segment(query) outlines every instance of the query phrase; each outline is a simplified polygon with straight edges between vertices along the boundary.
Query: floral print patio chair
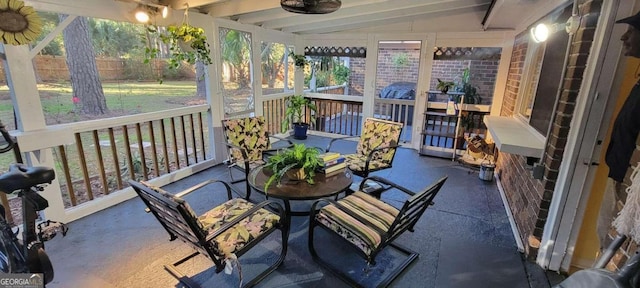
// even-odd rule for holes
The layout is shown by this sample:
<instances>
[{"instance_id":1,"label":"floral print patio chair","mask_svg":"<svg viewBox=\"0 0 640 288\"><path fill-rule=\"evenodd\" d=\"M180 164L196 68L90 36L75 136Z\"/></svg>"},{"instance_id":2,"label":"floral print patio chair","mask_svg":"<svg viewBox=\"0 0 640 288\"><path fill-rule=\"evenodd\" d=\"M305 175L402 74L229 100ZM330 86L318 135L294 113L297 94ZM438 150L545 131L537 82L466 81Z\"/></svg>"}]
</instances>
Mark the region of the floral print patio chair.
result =
<instances>
[{"instance_id":1,"label":"floral print patio chair","mask_svg":"<svg viewBox=\"0 0 640 288\"><path fill-rule=\"evenodd\" d=\"M247 179L249 173L252 169L265 163L264 157L280 149L292 147L293 143L286 139L270 136L267 130L266 121L262 115L257 117L252 117L222 120L222 124L228 150L228 159L225 161L229 168L229 173L233 183L246 182L246 195L245 199L249 199L251 193L251 189ZM269 138L275 138L283 141L283 146L277 149L273 149ZM233 175L231 168L239 170L244 174L244 178L238 179L233 179Z\"/></svg>"},{"instance_id":2,"label":"floral print patio chair","mask_svg":"<svg viewBox=\"0 0 640 288\"><path fill-rule=\"evenodd\" d=\"M281 246L279 258L275 260L257 276L247 282L246 286L253 286L280 266L284 260L287 250L289 227L282 205L271 201L266 201L254 204L242 198L232 198L232 186L225 182L217 180L210 180L203 182L174 195L147 183L130 180L129 183L149 209L146 210L154 215L170 236L170 241L178 239L191 246L196 251L172 264L163 267L187 287L199 287L194 281L178 270L177 266L191 258L200 254L210 259L214 263L216 273L240 264L238 258L275 230L281 230ZM223 184L226 189L227 201L198 216L183 198L186 195L214 183ZM240 281L242 284L242 271L239 267L238 272ZM265 207L269 206L270 210Z\"/></svg>"},{"instance_id":3,"label":"floral print patio chair","mask_svg":"<svg viewBox=\"0 0 640 288\"><path fill-rule=\"evenodd\" d=\"M366 118L360 138L355 153L344 155L347 166L354 174L363 177L368 177L370 172L391 168L396 151L399 146L399 141L403 126L403 123L394 122L373 118ZM353 137L340 138L332 139L326 149L327 152L331 151L332 145L335 141Z\"/></svg>"}]
</instances>

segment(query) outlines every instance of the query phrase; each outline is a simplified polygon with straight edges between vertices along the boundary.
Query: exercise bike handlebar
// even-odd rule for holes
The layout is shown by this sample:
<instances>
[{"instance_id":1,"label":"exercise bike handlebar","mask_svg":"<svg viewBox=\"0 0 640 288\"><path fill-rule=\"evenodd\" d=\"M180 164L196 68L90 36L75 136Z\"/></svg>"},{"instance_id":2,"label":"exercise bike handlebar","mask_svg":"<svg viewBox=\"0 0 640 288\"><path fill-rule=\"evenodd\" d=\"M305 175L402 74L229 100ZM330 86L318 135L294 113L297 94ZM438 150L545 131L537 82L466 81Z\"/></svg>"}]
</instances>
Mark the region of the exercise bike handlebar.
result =
<instances>
[{"instance_id":1,"label":"exercise bike handlebar","mask_svg":"<svg viewBox=\"0 0 640 288\"><path fill-rule=\"evenodd\" d=\"M13 138L6 129L6 127L0 121L0 133L4 139L4 141L8 144L5 146L0 148L0 153L4 153L9 151L14 148L15 145L16 147L16 143Z\"/></svg>"},{"instance_id":2,"label":"exercise bike handlebar","mask_svg":"<svg viewBox=\"0 0 640 288\"><path fill-rule=\"evenodd\" d=\"M48 167L28 167L23 164L11 164L8 172L0 175L0 192L9 194L17 190L27 189L31 187L46 183L50 184L55 177L55 173L53 169Z\"/></svg>"}]
</instances>

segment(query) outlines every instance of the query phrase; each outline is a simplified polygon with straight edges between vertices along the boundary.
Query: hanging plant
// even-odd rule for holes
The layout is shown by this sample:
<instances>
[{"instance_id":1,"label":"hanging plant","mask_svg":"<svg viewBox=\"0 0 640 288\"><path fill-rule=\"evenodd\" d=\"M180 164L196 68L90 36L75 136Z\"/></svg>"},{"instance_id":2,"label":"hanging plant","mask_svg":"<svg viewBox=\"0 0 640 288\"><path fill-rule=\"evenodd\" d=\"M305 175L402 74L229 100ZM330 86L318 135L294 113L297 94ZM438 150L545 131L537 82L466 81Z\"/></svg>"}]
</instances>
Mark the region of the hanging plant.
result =
<instances>
[{"instance_id":1,"label":"hanging plant","mask_svg":"<svg viewBox=\"0 0 640 288\"><path fill-rule=\"evenodd\" d=\"M306 59L305 55L297 55L292 52L288 55L292 57L294 61L294 65L299 68L304 68L307 63L308 65L308 61Z\"/></svg>"},{"instance_id":2,"label":"hanging plant","mask_svg":"<svg viewBox=\"0 0 640 288\"><path fill-rule=\"evenodd\" d=\"M166 32L161 32L156 26L152 25L147 27L147 31L152 34L157 34L159 39L164 43L169 45L170 56L168 60L169 69L178 69L183 62L186 62L193 65L197 62L201 62L206 65L212 64L209 46L204 29L190 25L188 19L188 13L186 9L183 20L181 25L170 25L166 28ZM144 63L149 63L151 59L155 58L159 51L158 48L152 47L151 43L146 43ZM145 38L145 42L150 41ZM162 79L159 80L162 84Z\"/></svg>"},{"instance_id":3,"label":"hanging plant","mask_svg":"<svg viewBox=\"0 0 640 288\"><path fill-rule=\"evenodd\" d=\"M190 64L194 64L199 61L206 65L212 64L210 53L209 45L206 40L205 31L201 28L192 26L187 23L184 23L180 25L171 25L167 27L167 33L169 34L159 36L163 42L170 45L171 56L169 59L169 67L173 69L177 69L182 61L186 61Z\"/></svg>"},{"instance_id":4,"label":"hanging plant","mask_svg":"<svg viewBox=\"0 0 640 288\"><path fill-rule=\"evenodd\" d=\"M30 6L25 6L23 1L17 0L0 0L0 28L0 38L4 44L13 45L22 45L27 44L35 40L40 34L42 30L42 22L36 11Z\"/></svg>"}]
</instances>

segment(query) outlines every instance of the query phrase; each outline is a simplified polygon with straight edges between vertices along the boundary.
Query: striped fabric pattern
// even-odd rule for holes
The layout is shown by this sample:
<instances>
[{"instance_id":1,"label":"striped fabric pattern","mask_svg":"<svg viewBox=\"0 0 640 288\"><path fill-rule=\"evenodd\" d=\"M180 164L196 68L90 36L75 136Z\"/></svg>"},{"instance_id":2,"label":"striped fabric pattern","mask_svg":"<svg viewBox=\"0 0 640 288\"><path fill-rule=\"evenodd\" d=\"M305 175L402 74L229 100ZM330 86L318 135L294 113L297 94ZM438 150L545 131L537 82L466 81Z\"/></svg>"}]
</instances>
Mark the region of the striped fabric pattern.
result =
<instances>
[{"instance_id":1,"label":"striped fabric pattern","mask_svg":"<svg viewBox=\"0 0 640 288\"><path fill-rule=\"evenodd\" d=\"M351 216L346 212L332 204L324 207L320 210L316 216L317 221L327 227L334 231L339 235L355 245L367 255L370 255L381 243L381 235L375 228L370 227ZM399 212L397 209L365 193L358 191L338 201L346 210L366 220L383 232L387 232Z\"/></svg>"}]
</instances>

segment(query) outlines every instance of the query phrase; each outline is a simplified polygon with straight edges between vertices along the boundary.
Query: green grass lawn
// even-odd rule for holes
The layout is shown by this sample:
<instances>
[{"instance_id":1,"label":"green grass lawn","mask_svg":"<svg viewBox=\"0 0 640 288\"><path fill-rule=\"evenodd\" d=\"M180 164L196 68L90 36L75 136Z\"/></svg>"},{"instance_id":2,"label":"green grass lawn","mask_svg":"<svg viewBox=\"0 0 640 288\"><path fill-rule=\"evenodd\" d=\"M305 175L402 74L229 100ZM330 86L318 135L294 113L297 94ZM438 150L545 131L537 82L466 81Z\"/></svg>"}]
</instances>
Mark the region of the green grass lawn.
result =
<instances>
[{"instance_id":1,"label":"green grass lawn","mask_svg":"<svg viewBox=\"0 0 640 288\"><path fill-rule=\"evenodd\" d=\"M81 121L84 120L142 113L177 108L199 103L198 101L192 101L196 91L195 81L167 81L162 84L155 82L123 82L102 83L108 109L112 112L102 117L85 117L76 113L72 98L72 89L70 83L53 83L39 84L38 89L48 125ZM0 119L13 130L13 113L9 87L5 85L0 85Z\"/></svg>"}]
</instances>

